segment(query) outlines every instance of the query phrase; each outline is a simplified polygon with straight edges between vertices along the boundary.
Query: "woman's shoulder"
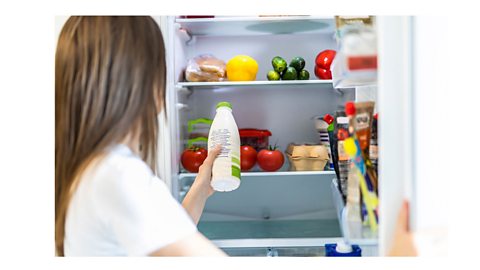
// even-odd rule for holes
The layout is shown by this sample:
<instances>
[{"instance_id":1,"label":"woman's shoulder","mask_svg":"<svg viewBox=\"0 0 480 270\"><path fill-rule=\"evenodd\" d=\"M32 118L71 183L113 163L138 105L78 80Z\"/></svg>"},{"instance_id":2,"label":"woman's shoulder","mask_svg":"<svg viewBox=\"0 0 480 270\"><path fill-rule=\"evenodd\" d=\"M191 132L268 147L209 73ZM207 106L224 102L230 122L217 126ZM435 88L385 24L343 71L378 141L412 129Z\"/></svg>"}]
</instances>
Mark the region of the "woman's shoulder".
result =
<instances>
[{"instance_id":1,"label":"woman's shoulder","mask_svg":"<svg viewBox=\"0 0 480 270\"><path fill-rule=\"evenodd\" d=\"M135 184L148 183L152 178L154 176L152 171L148 165L128 148L126 145L119 144L109 149L104 156L91 164L85 172L84 176L90 179L97 184L106 185L114 184L116 187L120 184Z\"/></svg>"},{"instance_id":2,"label":"woman's shoulder","mask_svg":"<svg viewBox=\"0 0 480 270\"><path fill-rule=\"evenodd\" d=\"M153 174L150 168L138 155L134 154L132 150L127 146L122 144L118 144L110 149L105 157L104 164L105 167L114 170L116 170L123 173L127 172L140 173L145 173L151 176Z\"/></svg>"}]
</instances>

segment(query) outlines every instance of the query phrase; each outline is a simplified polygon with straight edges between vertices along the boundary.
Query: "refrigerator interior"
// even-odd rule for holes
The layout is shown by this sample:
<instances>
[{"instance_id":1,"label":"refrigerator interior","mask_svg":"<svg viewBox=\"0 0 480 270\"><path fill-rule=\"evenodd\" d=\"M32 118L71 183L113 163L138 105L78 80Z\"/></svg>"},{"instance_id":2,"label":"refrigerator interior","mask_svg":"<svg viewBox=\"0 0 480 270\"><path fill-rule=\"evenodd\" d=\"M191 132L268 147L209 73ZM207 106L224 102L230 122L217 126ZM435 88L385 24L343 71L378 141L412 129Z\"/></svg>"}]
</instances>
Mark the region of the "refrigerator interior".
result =
<instances>
[{"instance_id":1,"label":"refrigerator interior","mask_svg":"<svg viewBox=\"0 0 480 270\"><path fill-rule=\"evenodd\" d=\"M317 54L324 49L337 49L334 37L334 17L294 20L290 18L279 21L262 21L250 18L231 21L218 19L208 24L195 23L199 20L183 20L168 16L166 25L168 36L167 49L173 57L173 79L167 88L167 95L176 106L171 106L168 112L171 130L172 158L172 192L181 202L196 175L185 171L180 164L180 155L186 146L187 120L204 117L213 119L215 115L215 105L222 100L232 102L234 117L239 128L267 129L271 131L270 144L277 144L283 153L290 142L304 142L319 143L319 137L311 117L328 113L332 114L350 100L356 100L357 91L353 88L334 89L330 80L320 81L314 76L314 62ZM295 172L288 171L288 159L278 172L262 172L256 165L251 172L243 172L240 188L232 192L224 193L217 192L208 200L198 227L200 231L231 255L256 254L260 256L288 254L319 255L324 254L317 249L327 243L334 243L342 239L342 231L331 185L335 171ZM258 63L257 83L248 84L204 86L200 84L184 83L184 70L189 59L204 53L212 54L226 62L235 55L242 54L252 56ZM289 61L296 56L302 56L306 61L306 68L310 73L310 81L304 83L300 81L275 84L266 80L266 73L272 69L271 59L278 55ZM365 255L376 255L376 241L365 241ZM278 248L292 248L289 252L279 252ZM310 29L304 33L298 29Z\"/></svg>"}]
</instances>

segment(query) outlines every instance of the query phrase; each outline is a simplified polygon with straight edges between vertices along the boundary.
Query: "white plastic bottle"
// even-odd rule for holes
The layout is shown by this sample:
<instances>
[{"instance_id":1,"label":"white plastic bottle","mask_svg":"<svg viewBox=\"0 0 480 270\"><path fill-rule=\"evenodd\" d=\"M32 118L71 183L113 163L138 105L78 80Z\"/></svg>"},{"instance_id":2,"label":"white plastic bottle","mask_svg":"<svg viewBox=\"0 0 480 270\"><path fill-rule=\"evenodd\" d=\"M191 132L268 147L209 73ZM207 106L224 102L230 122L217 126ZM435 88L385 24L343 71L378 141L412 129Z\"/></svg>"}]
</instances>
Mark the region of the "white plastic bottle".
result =
<instances>
[{"instance_id":1,"label":"white plastic bottle","mask_svg":"<svg viewBox=\"0 0 480 270\"><path fill-rule=\"evenodd\" d=\"M223 192L228 191L232 191L238 188L240 184L240 139L239 132L232 113L232 105L228 102L219 102L216 107L216 115L210 128L208 142L208 148L210 152L217 145L222 145L222 150L213 163L211 185L214 190Z\"/></svg>"}]
</instances>

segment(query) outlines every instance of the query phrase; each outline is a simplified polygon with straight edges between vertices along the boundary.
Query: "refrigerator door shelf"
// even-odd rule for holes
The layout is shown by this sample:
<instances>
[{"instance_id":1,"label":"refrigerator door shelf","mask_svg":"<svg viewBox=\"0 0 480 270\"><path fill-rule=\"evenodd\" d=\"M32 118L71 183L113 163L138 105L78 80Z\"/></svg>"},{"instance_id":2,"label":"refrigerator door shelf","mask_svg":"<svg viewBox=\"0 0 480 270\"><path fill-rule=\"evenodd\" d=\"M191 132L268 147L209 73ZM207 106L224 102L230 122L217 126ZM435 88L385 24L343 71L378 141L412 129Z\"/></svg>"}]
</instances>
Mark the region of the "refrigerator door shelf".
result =
<instances>
[{"instance_id":1,"label":"refrigerator door shelf","mask_svg":"<svg viewBox=\"0 0 480 270\"><path fill-rule=\"evenodd\" d=\"M366 245L378 245L378 233L372 232L368 226L364 226L360 224L349 224L345 218L346 212L345 204L339 190L336 179L333 179L331 183L331 189L333 196L335 206L337 211L337 215L342 233L345 243L351 244Z\"/></svg>"},{"instance_id":2,"label":"refrigerator door shelf","mask_svg":"<svg viewBox=\"0 0 480 270\"><path fill-rule=\"evenodd\" d=\"M359 86L369 86L377 84L377 69L368 69L352 70L348 69L346 57L339 51L335 57L331 67L333 87L336 88L351 88Z\"/></svg>"}]
</instances>

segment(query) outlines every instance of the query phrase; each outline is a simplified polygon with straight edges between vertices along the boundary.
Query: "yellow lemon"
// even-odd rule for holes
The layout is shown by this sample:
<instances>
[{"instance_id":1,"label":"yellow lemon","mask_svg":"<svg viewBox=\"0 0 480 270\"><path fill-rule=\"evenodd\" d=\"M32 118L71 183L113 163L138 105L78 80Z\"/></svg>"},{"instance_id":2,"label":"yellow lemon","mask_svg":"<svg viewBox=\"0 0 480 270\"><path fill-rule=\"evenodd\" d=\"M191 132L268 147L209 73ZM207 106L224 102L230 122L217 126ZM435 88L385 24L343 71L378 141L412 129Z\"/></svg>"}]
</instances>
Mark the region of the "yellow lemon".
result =
<instances>
[{"instance_id":1,"label":"yellow lemon","mask_svg":"<svg viewBox=\"0 0 480 270\"><path fill-rule=\"evenodd\" d=\"M256 79L256 75L258 70L258 65L256 61L252 57L244 55L237 55L228 61L227 66L226 64L227 77L229 81L253 81Z\"/></svg>"}]
</instances>

